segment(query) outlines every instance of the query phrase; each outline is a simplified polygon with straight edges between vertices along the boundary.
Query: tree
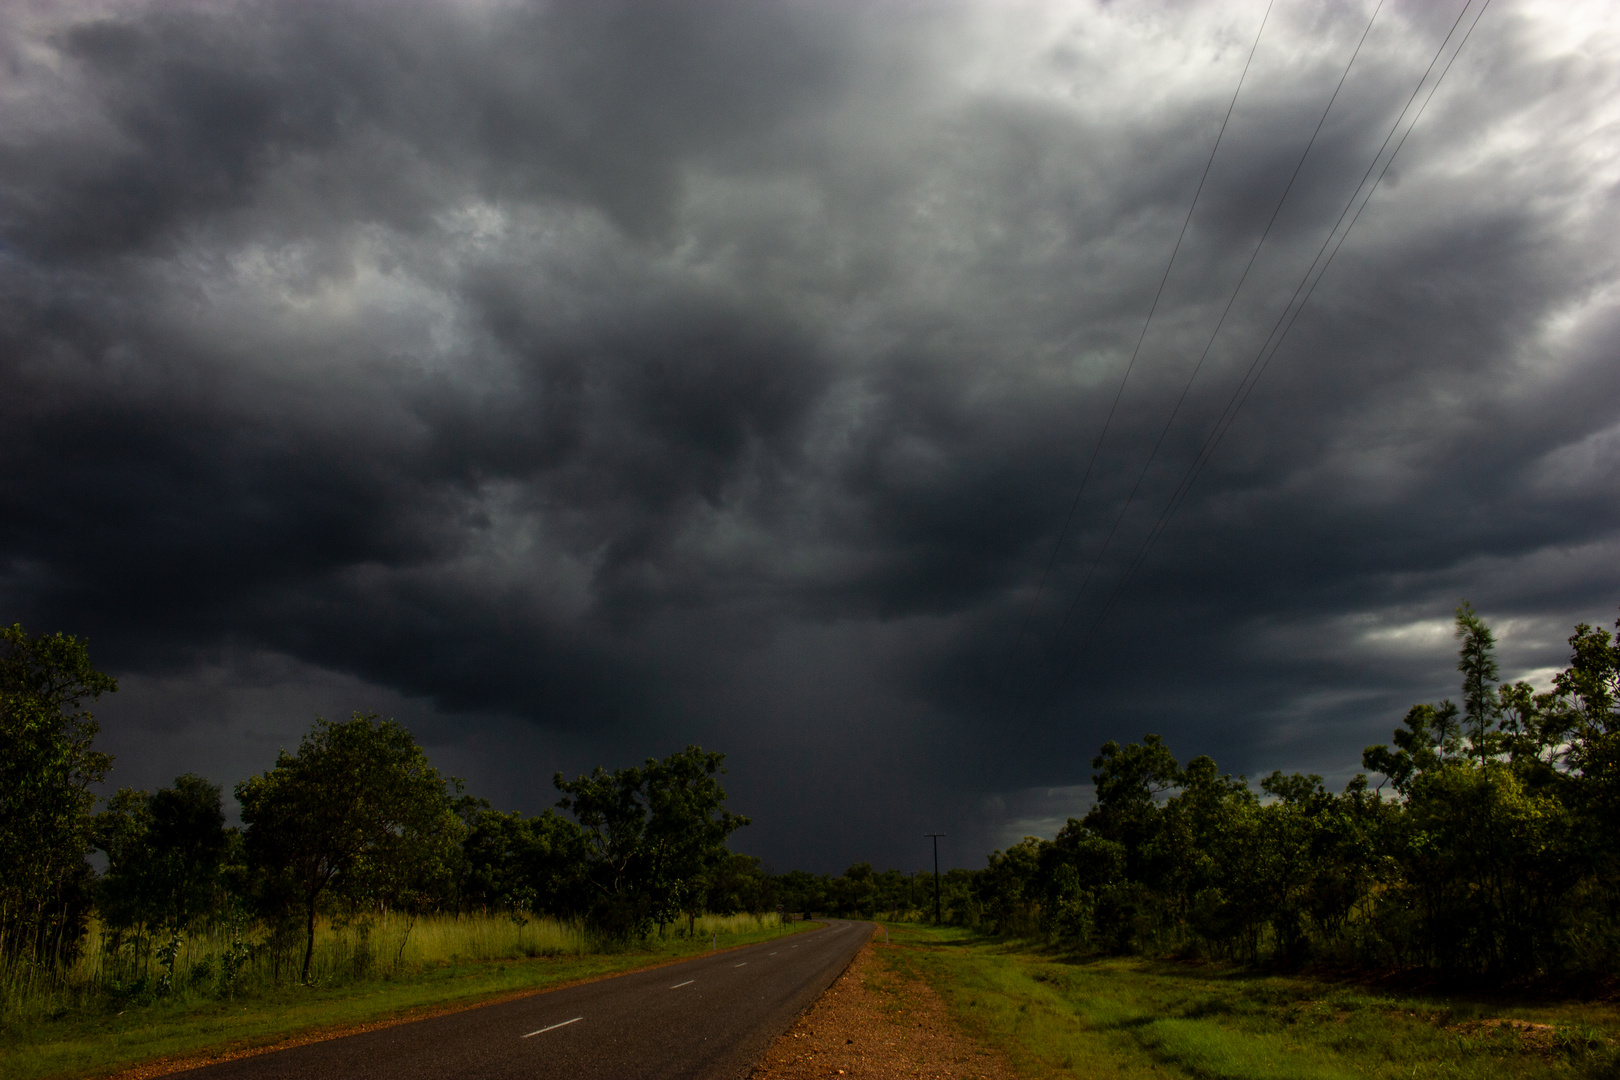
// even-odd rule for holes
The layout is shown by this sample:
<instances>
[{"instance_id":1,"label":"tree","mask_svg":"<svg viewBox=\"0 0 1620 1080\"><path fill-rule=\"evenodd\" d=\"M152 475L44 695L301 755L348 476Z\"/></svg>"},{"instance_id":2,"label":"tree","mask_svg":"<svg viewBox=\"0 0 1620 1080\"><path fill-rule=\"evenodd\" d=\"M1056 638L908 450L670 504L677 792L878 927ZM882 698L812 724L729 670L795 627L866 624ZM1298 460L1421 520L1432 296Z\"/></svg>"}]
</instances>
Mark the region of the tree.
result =
<instances>
[{"instance_id":1,"label":"tree","mask_svg":"<svg viewBox=\"0 0 1620 1080\"><path fill-rule=\"evenodd\" d=\"M999 934L1029 934L1036 927L1042 899L1040 854L1044 841L1034 837L1026 837L1003 851L993 851L977 883L985 917L993 923Z\"/></svg>"},{"instance_id":2,"label":"tree","mask_svg":"<svg viewBox=\"0 0 1620 1080\"><path fill-rule=\"evenodd\" d=\"M1388 799L1359 773L1337 796L1315 775L1273 773L1262 781L1258 798L1242 777L1222 776L1210 758L1194 758L1182 768L1158 738L1149 735L1138 745L1105 744L1093 764L1097 803L1082 821L1071 819L1052 841L1032 839L991 855L959 913L1004 931L1045 934L1071 948L1240 951L1251 960L1358 962L1382 968L1422 965L1516 979L1565 971L1610 976L1620 955L1620 631L1576 625L1568 667L1541 693L1526 682L1500 683L1492 630L1465 601L1456 611L1461 700L1411 706L1389 744L1366 748L1362 763L1388 777L1397 797Z\"/></svg>"},{"instance_id":3,"label":"tree","mask_svg":"<svg viewBox=\"0 0 1620 1080\"><path fill-rule=\"evenodd\" d=\"M1392 740L1396 747L1392 752L1387 745L1370 746L1363 751L1363 767L1386 776L1399 794L1406 794L1419 775L1439 767L1450 753L1455 750L1457 706L1448 699L1438 705L1422 704L1411 706L1403 720L1403 727L1393 731Z\"/></svg>"},{"instance_id":4,"label":"tree","mask_svg":"<svg viewBox=\"0 0 1620 1080\"><path fill-rule=\"evenodd\" d=\"M1129 744L1122 748L1112 740L1105 743L1092 763L1096 803L1083 820L1095 834L1125 847L1130 876L1141 881L1153 856L1152 841L1159 825L1157 800L1159 796L1180 784L1184 778L1179 765L1159 735L1147 734L1141 744Z\"/></svg>"},{"instance_id":5,"label":"tree","mask_svg":"<svg viewBox=\"0 0 1620 1080\"><path fill-rule=\"evenodd\" d=\"M833 879L829 893L829 901L834 910L842 915L871 917L876 907L877 888L876 873L870 863L862 861L849 866L839 878Z\"/></svg>"},{"instance_id":6,"label":"tree","mask_svg":"<svg viewBox=\"0 0 1620 1080\"><path fill-rule=\"evenodd\" d=\"M1455 611L1455 637L1462 642L1457 668L1462 674L1463 719L1468 735L1470 747L1482 765L1495 751L1500 740L1494 729L1500 717L1500 703L1495 684L1500 674L1494 652L1494 634L1465 599Z\"/></svg>"},{"instance_id":7,"label":"tree","mask_svg":"<svg viewBox=\"0 0 1620 1080\"><path fill-rule=\"evenodd\" d=\"M1564 929L1562 902L1573 882L1571 823L1567 809L1553 793L1526 790L1515 771L1501 762L1475 763L1457 760L1424 774L1414 784L1405 805L1406 841L1398 852L1405 878L1423 905L1425 942L1432 957L1444 967L1498 972L1529 971L1550 958L1552 943Z\"/></svg>"},{"instance_id":8,"label":"tree","mask_svg":"<svg viewBox=\"0 0 1620 1080\"><path fill-rule=\"evenodd\" d=\"M220 868L229 843L221 801L221 788L189 772L153 795L127 788L120 789L95 821L95 844L107 855L108 865L97 890L98 908L108 924L117 929L163 927L178 935L196 918L214 909L218 897Z\"/></svg>"},{"instance_id":9,"label":"tree","mask_svg":"<svg viewBox=\"0 0 1620 1080\"><path fill-rule=\"evenodd\" d=\"M319 904L330 893L356 906L372 902L413 913L448 889L456 868L464 825L455 812L453 794L460 794L460 781L443 779L402 724L357 713L346 723L317 719L294 756L281 751L274 769L237 785L249 862L263 873L279 878L291 891L305 918L306 942L301 979L308 983Z\"/></svg>"},{"instance_id":10,"label":"tree","mask_svg":"<svg viewBox=\"0 0 1620 1080\"><path fill-rule=\"evenodd\" d=\"M1568 731L1568 764L1578 775L1577 791L1571 794L1585 817L1599 871L1607 883L1613 907L1620 910L1620 621L1616 622L1616 633L1579 623L1569 641L1572 651L1570 666L1555 679L1554 690L1559 704L1549 711L1559 718L1544 725L1551 731Z\"/></svg>"},{"instance_id":11,"label":"tree","mask_svg":"<svg viewBox=\"0 0 1620 1080\"><path fill-rule=\"evenodd\" d=\"M830 878L826 875L815 875L803 870L793 870L774 879L780 902L786 911L807 914L827 909Z\"/></svg>"},{"instance_id":12,"label":"tree","mask_svg":"<svg viewBox=\"0 0 1620 1080\"><path fill-rule=\"evenodd\" d=\"M100 918L113 933L115 942L121 941L125 932L133 931L138 938L143 937L149 924L156 921L153 914L158 905L147 869L152 863L150 843L150 796L144 791L126 787L118 790L109 800L106 808L94 817L94 845L107 857L107 867L96 887L96 905Z\"/></svg>"},{"instance_id":13,"label":"tree","mask_svg":"<svg viewBox=\"0 0 1620 1080\"><path fill-rule=\"evenodd\" d=\"M1165 920L1173 932L1186 921L1196 923L1206 935L1224 946L1239 938L1252 943L1255 929L1269 916L1288 910L1264 908L1258 894L1267 887L1278 896L1276 868L1259 856L1254 842L1266 823L1244 778L1221 773L1213 759L1201 755L1188 762L1178 781L1179 792L1165 803L1161 815L1158 868L1154 879L1169 905ZM1240 866L1249 873L1254 885L1241 890L1231 888L1233 873Z\"/></svg>"},{"instance_id":14,"label":"tree","mask_svg":"<svg viewBox=\"0 0 1620 1080\"><path fill-rule=\"evenodd\" d=\"M664 759L647 759L644 765L608 772L599 765L591 774L568 782L557 772L553 784L563 795L556 806L570 811L586 837L586 879L594 895L591 917L601 931L622 936L645 933L655 923L661 928L682 913L693 915L704 900L706 873L726 855L725 840L749 820L724 808L726 794L719 781L725 755L690 746Z\"/></svg>"},{"instance_id":15,"label":"tree","mask_svg":"<svg viewBox=\"0 0 1620 1080\"><path fill-rule=\"evenodd\" d=\"M222 805L222 788L190 772L175 779L172 787L157 790L150 802L152 847L163 897L164 917L171 927L178 931L215 908L219 883L218 876L229 842Z\"/></svg>"},{"instance_id":16,"label":"tree","mask_svg":"<svg viewBox=\"0 0 1620 1080\"><path fill-rule=\"evenodd\" d=\"M83 704L117 688L115 680L92 667L84 640L61 634L29 636L20 624L0 629L0 868L0 956L55 963L71 958L82 935L88 908L90 874L85 858L91 846L93 796L90 787L103 779L111 764L111 756L91 749L98 727Z\"/></svg>"},{"instance_id":17,"label":"tree","mask_svg":"<svg viewBox=\"0 0 1620 1080\"><path fill-rule=\"evenodd\" d=\"M756 857L738 853L729 853L717 860L707 875L703 905L708 912L727 915L746 911L757 915L766 910L768 901L773 901L761 860Z\"/></svg>"},{"instance_id":18,"label":"tree","mask_svg":"<svg viewBox=\"0 0 1620 1080\"><path fill-rule=\"evenodd\" d=\"M471 906L504 910L515 915L530 911L542 911L555 915L573 915L581 912L585 901L581 879L584 866L584 838L578 826L549 809L535 817L483 809L470 817L469 831L463 845L465 878L462 888L462 901Z\"/></svg>"}]
</instances>

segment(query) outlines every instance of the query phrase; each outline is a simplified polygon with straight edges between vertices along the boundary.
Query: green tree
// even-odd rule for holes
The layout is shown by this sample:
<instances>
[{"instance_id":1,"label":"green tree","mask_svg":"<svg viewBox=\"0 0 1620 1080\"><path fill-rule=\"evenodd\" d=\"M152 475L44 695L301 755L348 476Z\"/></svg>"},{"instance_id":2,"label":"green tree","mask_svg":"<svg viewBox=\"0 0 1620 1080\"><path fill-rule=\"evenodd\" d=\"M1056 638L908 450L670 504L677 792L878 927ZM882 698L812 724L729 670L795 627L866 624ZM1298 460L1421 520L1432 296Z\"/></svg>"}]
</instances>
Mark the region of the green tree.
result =
<instances>
[{"instance_id":1,"label":"green tree","mask_svg":"<svg viewBox=\"0 0 1620 1080\"><path fill-rule=\"evenodd\" d=\"M1365 902L1375 887L1375 849L1372 834L1379 822L1373 812L1379 801L1367 792L1366 777L1357 774L1341 797L1329 792L1319 775L1285 775L1278 771L1261 781L1261 789L1274 800L1256 812L1258 826L1251 849L1253 858L1244 861L1262 886L1252 893L1270 924L1276 949L1290 962L1302 962L1313 941L1325 947L1332 944L1343 932L1356 906Z\"/></svg>"},{"instance_id":2,"label":"green tree","mask_svg":"<svg viewBox=\"0 0 1620 1080\"><path fill-rule=\"evenodd\" d=\"M983 907L983 917L992 924L997 933L1025 935L1033 933L1040 923L1045 892L1040 855L1048 842L1035 837L1026 837L1004 850L992 853L976 884Z\"/></svg>"},{"instance_id":3,"label":"green tree","mask_svg":"<svg viewBox=\"0 0 1620 1080\"><path fill-rule=\"evenodd\" d=\"M585 838L577 825L549 809L534 817L483 809L471 816L463 847L465 875L461 899L469 906L503 910L516 914L535 910L566 917L581 913L587 899L583 894L584 852Z\"/></svg>"},{"instance_id":4,"label":"green tree","mask_svg":"<svg viewBox=\"0 0 1620 1080\"><path fill-rule=\"evenodd\" d=\"M1579 811L1590 848L1597 894L1606 898L1605 922L1613 935L1602 947L1612 955L1620 945L1620 855L1620 620L1614 634L1600 627L1578 624L1569 640L1572 652L1570 666L1554 680L1558 704L1548 711L1559 718L1545 723L1549 731L1568 730L1567 765L1577 777L1569 798Z\"/></svg>"},{"instance_id":5,"label":"green tree","mask_svg":"<svg viewBox=\"0 0 1620 1080\"><path fill-rule=\"evenodd\" d=\"M319 907L326 896L336 896L354 906L378 904L413 914L449 892L458 866L464 824L454 810L461 782L441 776L402 724L358 712L346 723L317 719L295 754L280 752L274 769L237 785L249 864L284 886L303 913L306 937L301 979L308 983Z\"/></svg>"},{"instance_id":6,"label":"green tree","mask_svg":"<svg viewBox=\"0 0 1620 1080\"><path fill-rule=\"evenodd\" d=\"M1411 706L1403 720L1403 727L1393 732L1394 751L1386 745L1368 746L1363 753L1363 767L1386 776L1397 792L1405 795L1420 775L1436 768L1455 753L1457 746L1457 706L1448 699L1436 705L1422 704Z\"/></svg>"},{"instance_id":7,"label":"green tree","mask_svg":"<svg viewBox=\"0 0 1620 1080\"><path fill-rule=\"evenodd\" d=\"M1572 825L1567 807L1552 792L1527 790L1513 769L1500 762L1478 764L1458 761L1426 773L1415 782L1406 802L1404 840L1400 854L1405 881L1423 905L1425 943L1431 957L1443 967L1504 973L1532 971L1549 965L1556 950L1555 941L1567 923L1566 901L1579 869L1573 860Z\"/></svg>"},{"instance_id":8,"label":"green tree","mask_svg":"<svg viewBox=\"0 0 1620 1080\"><path fill-rule=\"evenodd\" d=\"M1455 611L1455 636L1461 643L1457 668L1463 676L1462 691L1463 721L1472 751L1482 765L1497 751L1500 740L1495 728L1501 715L1496 683L1499 673L1493 632L1465 599Z\"/></svg>"},{"instance_id":9,"label":"green tree","mask_svg":"<svg viewBox=\"0 0 1620 1080\"><path fill-rule=\"evenodd\" d=\"M120 789L95 819L95 844L107 855L107 868L96 888L96 905L104 927L111 930L111 952L115 953L130 934L136 947L132 960L148 960L155 932L164 931L168 941L157 950L165 971L156 985L161 992L172 988L174 963L184 930L198 917L215 909L222 898L221 866L231 839L224 826L220 788L191 773L153 795L129 788Z\"/></svg>"},{"instance_id":10,"label":"green tree","mask_svg":"<svg viewBox=\"0 0 1620 1080\"><path fill-rule=\"evenodd\" d=\"M112 758L91 748L99 728L83 704L117 688L115 680L92 667L84 640L61 634L30 636L16 623L0 630L0 868L0 957L56 964L72 957L82 937L88 910L90 874L85 858L91 846L95 797L89 788L106 777Z\"/></svg>"},{"instance_id":11,"label":"green tree","mask_svg":"<svg viewBox=\"0 0 1620 1080\"><path fill-rule=\"evenodd\" d=\"M107 855L107 867L97 888L97 904L102 917L114 929L166 928L172 935L184 931L196 918L212 911L220 900L220 870L230 839L224 824L221 788L194 774L185 774L153 795L129 788L119 789L95 820L95 844Z\"/></svg>"},{"instance_id":12,"label":"green tree","mask_svg":"<svg viewBox=\"0 0 1620 1080\"><path fill-rule=\"evenodd\" d=\"M1166 903L1166 921L1173 932L1191 924L1223 949L1240 940L1252 945L1257 929L1273 911L1259 906L1258 897L1264 885L1275 885L1275 874L1264 873L1272 868L1258 858L1254 843L1261 821L1258 805L1244 778L1221 773L1212 758L1200 756L1189 761L1178 779L1179 792L1165 803L1161 815L1158 882ZM1245 869L1251 884L1242 889L1232 888L1234 871Z\"/></svg>"},{"instance_id":13,"label":"green tree","mask_svg":"<svg viewBox=\"0 0 1620 1080\"><path fill-rule=\"evenodd\" d=\"M1589 748L1601 745L1604 722L1587 719L1610 710L1603 675L1610 645L1608 634L1580 625L1571 639L1575 657L1549 693L1537 695L1527 683L1499 685L1493 632L1465 601L1457 610L1455 619L1462 702L1460 733L1456 706L1413 706L1393 740L1397 748L1367 747L1363 765L1388 775L1403 800L1387 832L1389 852L1398 868L1382 906L1415 911L1417 945L1429 961L1448 968L1495 971L1522 970L1553 964L1569 928L1579 923L1571 908L1582 873L1582 830L1573 810L1600 787L1581 764ZM1601 828L1587 831L1588 837L1608 834Z\"/></svg>"},{"instance_id":14,"label":"green tree","mask_svg":"<svg viewBox=\"0 0 1620 1080\"><path fill-rule=\"evenodd\" d=\"M115 942L121 942L127 932L143 939L158 905L150 877L144 871L152 863L150 837L151 832L150 795L144 791L126 787L118 790L108 801L107 807L94 817L94 845L107 856L107 867L96 887L96 904L100 918L113 933Z\"/></svg>"},{"instance_id":15,"label":"green tree","mask_svg":"<svg viewBox=\"0 0 1620 1080\"><path fill-rule=\"evenodd\" d=\"M840 877L833 880L829 895L829 901L835 912L842 915L870 917L875 910L877 893L876 872L870 863L862 861L849 866Z\"/></svg>"},{"instance_id":16,"label":"green tree","mask_svg":"<svg viewBox=\"0 0 1620 1080\"><path fill-rule=\"evenodd\" d=\"M1151 872L1150 865L1159 853L1155 844L1160 824L1158 798L1183 783L1183 772L1159 735L1147 734L1141 743L1122 746L1111 740L1105 743L1092 763L1096 802L1083 821L1094 834L1124 846L1129 876L1144 881Z\"/></svg>"},{"instance_id":17,"label":"green tree","mask_svg":"<svg viewBox=\"0 0 1620 1080\"><path fill-rule=\"evenodd\" d=\"M805 914L828 910L829 875L817 875L801 870L793 870L774 879L777 894L786 911Z\"/></svg>"},{"instance_id":18,"label":"green tree","mask_svg":"<svg viewBox=\"0 0 1620 1080\"><path fill-rule=\"evenodd\" d=\"M729 853L716 861L709 871L706 883L704 906L707 911L718 914L730 914L746 912L758 915L765 910L771 895L760 858L739 853Z\"/></svg>"},{"instance_id":19,"label":"green tree","mask_svg":"<svg viewBox=\"0 0 1620 1080\"><path fill-rule=\"evenodd\" d=\"M750 822L724 808L726 795L719 782L725 755L690 746L664 759L647 759L643 766L607 771L599 766L590 774L568 782L557 772L553 783L563 795L557 807L571 812L586 836L587 881L596 898L591 911L599 930L622 936L645 933L654 923L661 929L683 912L691 916L703 902L707 874L726 854L725 842L732 832Z\"/></svg>"}]
</instances>

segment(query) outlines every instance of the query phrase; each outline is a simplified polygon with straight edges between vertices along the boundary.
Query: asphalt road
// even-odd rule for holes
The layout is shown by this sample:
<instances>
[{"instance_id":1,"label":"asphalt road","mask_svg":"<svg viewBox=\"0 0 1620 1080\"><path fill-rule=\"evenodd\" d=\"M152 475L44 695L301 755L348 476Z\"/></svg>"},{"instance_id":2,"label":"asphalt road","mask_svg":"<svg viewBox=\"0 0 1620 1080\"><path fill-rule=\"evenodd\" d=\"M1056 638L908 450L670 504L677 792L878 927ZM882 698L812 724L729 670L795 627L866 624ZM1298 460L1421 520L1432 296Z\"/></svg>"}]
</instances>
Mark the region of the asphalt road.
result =
<instances>
[{"instance_id":1,"label":"asphalt road","mask_svg":"<svg viewBox=\"0 0 1620 1080\"><path fill-rule=\"evenodd\" d=\"M683 1078L726 1080L745 1076L767 1047L843 971L870 934L871 924L834 921L827 927L675 964L370 1032L207 1066L190 1074L212 1080L306 1080L326 1077L386 1080L477 1078L481 1080L565 1078L569 1080Z\"/></svg>"}]
</instances>

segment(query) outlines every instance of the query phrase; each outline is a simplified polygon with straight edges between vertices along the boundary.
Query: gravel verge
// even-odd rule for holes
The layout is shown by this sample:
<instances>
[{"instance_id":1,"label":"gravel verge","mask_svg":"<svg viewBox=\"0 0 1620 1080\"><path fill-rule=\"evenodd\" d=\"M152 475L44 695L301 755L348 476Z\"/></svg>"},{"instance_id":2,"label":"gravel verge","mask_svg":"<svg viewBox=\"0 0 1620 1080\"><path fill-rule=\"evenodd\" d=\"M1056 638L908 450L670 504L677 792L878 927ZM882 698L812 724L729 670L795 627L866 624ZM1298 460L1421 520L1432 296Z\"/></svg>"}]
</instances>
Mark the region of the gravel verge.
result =
<instances>
[{"instance_id":1,"label":"gravel verge","mask_svg":"<svg viewBox=\"0 0 1620 1080\"><path fill-rule=\"evenodd\" d=\"M750 1080L807 1080L841 1076L890 1080L930 1078L960 1080L1016 1080L1016 1075L1003 1058L965 1036L951 1019L942 998L924 982L899 976L884 959L884 953L899 946L869 943L861 949L848 969L769 1049L750 1075Z\"/></svg>"}]
</instances>

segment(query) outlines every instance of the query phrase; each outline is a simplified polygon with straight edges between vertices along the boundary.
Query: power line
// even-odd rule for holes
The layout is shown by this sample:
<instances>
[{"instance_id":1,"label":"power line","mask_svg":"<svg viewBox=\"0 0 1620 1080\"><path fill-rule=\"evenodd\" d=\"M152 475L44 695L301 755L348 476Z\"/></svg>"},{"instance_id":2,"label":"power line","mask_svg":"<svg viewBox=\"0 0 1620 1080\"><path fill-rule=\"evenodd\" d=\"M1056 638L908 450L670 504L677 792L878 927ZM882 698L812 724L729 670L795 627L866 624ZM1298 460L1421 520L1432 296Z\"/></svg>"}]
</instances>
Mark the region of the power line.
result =
<instances>
[{"instance_id":1,"label":"power line","mask_svg":"<svg viewBox=\"0 0 1620 1080\"><path fill-rule=\"evenodd\" d=\"M1009 659L1015 655L1032 621L1099 455L1101 447L1111 426L1124 390L1155 314L1170 274L1227 128L1275 0L1270 0L1266 9L1199 181L1140 333L1129 359L1077 489L1045 565L1037 589L1015 637Z\"/></svg>"},{"instance_id":2,"label":"power line","mask_svg":"<svg viewBox=\"0 0 1620 1080\"><path fill-rule=\"evenodd\" d=\"M1458 16L1390 130L1283 311L1230 398L1219 419L1150 530L1075 651L1074 657L1054 684L1054 689L1071 672L1129 581L1173 518L1278 351L1413 130L1491 2L1484 0L1474 18L1387 159L1379 170L1379 161L1474 1L1466 0ZM1375 168L1379 172L1363 198L1361 192ZM1350 219L1341 234L1339 228L1348 214Z\"/></svg>"},{"instance_id":3,"label":"power line","mask_svg":"<svg viewBox=\"0 0 1620 1080\"><path fill-rule=\"evenodd\" d=\"M1302 279L1302 287L1308 279L1310 284L1299 304L1293 311L1292 315L1287 314L1289 308L1285 307L1284 314L1273 327L1272 335L1276 335L1275 345L1271 345L1270 335L1255 359L1258 363L1263 355L1264 361L1259 363L1257 371L1255 364L1251 363L1250 372L1254 373L1252 379L1246 374L1244 381L1239 383L1240 397L1234 392L1235 403L1229 400L1229 411L1223 410L1222 419L1206 441L1207 453L1202 448L1199 456L1195 460L1195 471L1190 470L1185 484L1177 487L1178 492L1184 496L1186 488L1194 482L1211 455L1236 417L1237 413L1246 402L1254 387L1280 348L1283 340L1291 329L1311 297L1338 251L1342 246L1379 185L1409 136L1416 126L1442 81L1469 38L1488 7L1491 0L1484 0L1480 7L1476 16L1461 40L1432 86L1427 96L1398 142L1394 150L1384 164L1373 184L1368 190L1342 234L1338 238L1313 280L1310 276L1311 272L1316 269L1315 260L1307 272L1306 277ZM1385 141L1363 178L1362 183L1365 184L1367 175L1371 173L1388 142L1398 128L1400 120L1404 118L1405 112L1410 108L1411 100L1415 98L1430 71L1426 71L1424 77L1408 102L1406 107L1398 118L1396 124L1392 126L1390 133L1386 136ZM1466 0L1464 6L1446 39L1442 42L1440 50L1430 65L1431 70L1464 16L1473 0ZM1339 221L1324 242L1322 249L1326 249L1328 243L1337 232L1338 223L1342 223L1345 215L1349 210L1350 206L1354 205L1356 196L1360 193L1361 189L1359 185L1340 217ZM1295 297L1299 297L1300 289L1296 288ZM1284 316L1287 317L1287 325L1282 325ZM1317 259L1321 259L1322 251L1318 251ZM1281 335L1278 334L1278 326L1282 326ZM1170 508L1170 514L1174 514L1174 508ZM1271 347L1267 354L1267 346ZM1293 305L1292 298L1289 306Z\"/></svg>"},{"instance_id":4,"label":"power line","mask_svg":"<svg viewBox=\"0 0 1620 1080\"><path fill-rule=\"evenodd\" d=\"M1419 83L1395 122L1357 188L1326 239L1290 302L1278 319L1245 376L1236 389L1213 430L1175 491L1127 572L1127 577L1135 568L1184 500L1191 486L1195 482L1256 385L1311 297L1380 183L1429 104L1443 79L1485 12L1490 0L1481 5L1476 16L1451 56L1392 152L1358 206L1356 200L1390 140L1399 127L1411 105L1471 5L1472 0L1466 0L1463 8ZM1338 227L1354 205L1355 211L1343 233L1338 233ZM1296 308L1292 300L1299 299L1302 289L1305 293ZM1327 251L1327 259L1322 261L1323 251ZM1317 270L1317 261L1321 261L1320 271ZM1333 247L1328 251L1330 241Z\"/></svg>"},{"instance_id":5,"label":"power line","mask_svg":"<svg viewBox=\"0 0 1620 1080\"><path fill-rule=\"evenodd\" d=\"M1385 1L1379 0L1341 75L1254 248L1245 267L1163 427L1098 552L1053 634L1037 666L1037 671L1056 650L1062 635L1108 551L1147 474L1187 397L1257 260L1303 167L1359 55Z\"/></svg>"}]
</instances>

